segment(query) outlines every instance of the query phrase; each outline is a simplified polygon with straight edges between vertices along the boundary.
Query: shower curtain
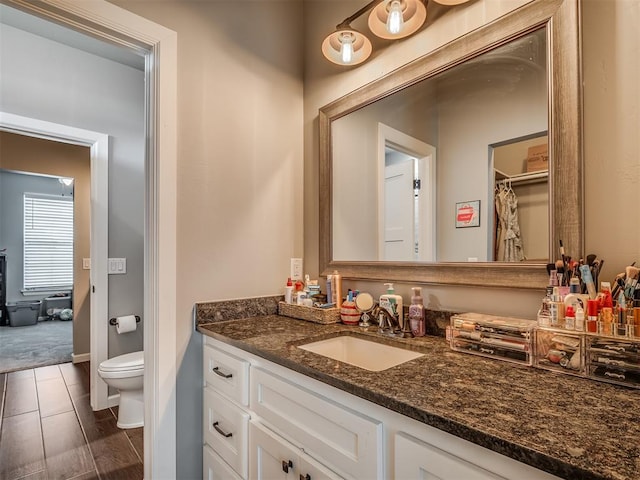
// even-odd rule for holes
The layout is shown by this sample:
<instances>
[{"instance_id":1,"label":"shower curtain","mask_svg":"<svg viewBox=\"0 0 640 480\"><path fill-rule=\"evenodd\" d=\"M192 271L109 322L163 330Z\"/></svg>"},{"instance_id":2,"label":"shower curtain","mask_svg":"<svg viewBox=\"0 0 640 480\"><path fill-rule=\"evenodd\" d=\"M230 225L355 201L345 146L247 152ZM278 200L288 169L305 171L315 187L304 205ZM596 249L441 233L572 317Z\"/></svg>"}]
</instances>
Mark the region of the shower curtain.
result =
<instances>
[{"instance_id":1,"label":"shower curtain","mask_svg":"<svg viewBox=\"0 0 640 480\"><path fill-rule=\"evenodd\" d=\"M497 218L497 250L496 261L517 262L524 260L523 248L518 219L518 199L510 184L504 182L497 185L495 196L495 203Z\"/></svg>"}]
</instances>

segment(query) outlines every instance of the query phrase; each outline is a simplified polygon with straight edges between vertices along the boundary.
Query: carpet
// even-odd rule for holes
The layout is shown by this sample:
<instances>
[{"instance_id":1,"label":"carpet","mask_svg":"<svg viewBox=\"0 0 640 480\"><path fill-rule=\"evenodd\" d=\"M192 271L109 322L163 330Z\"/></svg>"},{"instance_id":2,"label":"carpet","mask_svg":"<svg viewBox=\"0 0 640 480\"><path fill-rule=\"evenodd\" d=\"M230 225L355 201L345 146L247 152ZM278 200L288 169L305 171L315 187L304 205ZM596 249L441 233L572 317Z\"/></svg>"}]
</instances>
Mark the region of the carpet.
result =
<instances>
[{"instance_id":1,"label":"carpet","mask_svg":"<svg viewBox=\"0 0 640 480\"><path fill-rule=\"evenodd\" d=\"M52 320L39 322L35 325L16 327L0 326L0 373L62 363L70 362L73 350L72 331L72 321L65 321Z\"/></svg>"}]
</instances>

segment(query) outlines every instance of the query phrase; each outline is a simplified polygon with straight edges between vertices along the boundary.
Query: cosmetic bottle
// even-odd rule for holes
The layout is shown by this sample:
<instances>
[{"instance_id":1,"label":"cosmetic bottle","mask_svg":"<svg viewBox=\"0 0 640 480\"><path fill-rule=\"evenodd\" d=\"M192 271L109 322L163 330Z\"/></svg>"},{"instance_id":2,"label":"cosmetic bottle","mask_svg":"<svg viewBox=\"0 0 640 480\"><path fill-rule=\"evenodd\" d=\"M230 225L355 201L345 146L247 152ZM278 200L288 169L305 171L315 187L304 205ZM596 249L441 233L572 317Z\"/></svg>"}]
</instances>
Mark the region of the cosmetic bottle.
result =
<instances>
[{"instance_id":1,"label":"cosmetic bottle","mask_svg":"<svg viewBox=\"0 0 640 480\"><path fill-rule=\"evenodd\" d=\"M601 290L600 294L601 300L601 309L600 316L601 324L599 333L606 335L614 335L614 327L613 302L611 293L610 282L601 282Z\"/></svg>"},{"instance_id":2,"label":"cosmetic bottle","mask_svg":"<svg viewBox=\"0 0 640 480\"><path fill-rule=\"evenodd\" d=\"M585 331L585 317L584 310L579 306L578 306L575 313L575 330L581 332Z\"/></svg>"},{"instance_id":3,"label":"cosmetic bottle","mask_svg":"<svg viewBox=\"0 0 640 480\"><path fill-rule=\"evenodd\" d=\"M542 327L549 327L551 324L551 299L549 294L542 299L542 305L537 314L538 325Z\"/></svg>"},{"instance_id":4,"label":"cosmetic bottle","mask_svg":"<svg viewBox=\"0 0 640 480\"><path fill-rule=\"evenodd\" d=\"M580 294L580 281L577 277L573 277L570 279L570 283L569 285L570 289L570 293Z\"/></svg>"},{"instance_id":5,"label":"cosmetic bottle","mask_svg":"<svg viewBox=\"0 0 640 480\"><path fill-rule=\"evenodd\" d=\"M575 326L576 322L575 313L573 308L574 307L570 305L566 307L565 318L565 323L564 328L568 330L575 330Z\"/></svg>"},{"instance_id":6,"label":"cosmetic bottle","mask_svg":"<svg viewBox=\"0 0 640 480\"><path fill-rule=\"evenodd\" d=\"M592 333L596 333L598 330L598 301L591 299L587 301L587 314L586 331Z\"/></svg>"},{"instance_id":7,"label":"cosmetic bottle","mask_svg":"<svg viewBox=\"0 0 640 480\"><path fill-rule=\"evenodd\" d=\"M412 287L413 294L411 298L411 304L408 310L408 315L410 328L414 336L417 337L424 336L426 332L425 315L423 300L421 293L421 287Z\"/></svg>"},{"instance_id":8,"label":"cosmetic bottle","mask_svg":"<svg viewBox=\"0 0 640 480\"><path fill-rule=\"evenodd\" d=\"M330 304L334 302L333 300L332 283L332 277L329 273L327 276L326 285L326 289L327 303Z\"/></svg>"},{"instance_id":9,"label":"cosmetic bottle","mask_svg":"<svg viewBox=\"0 0 640 480\"><path fill-rule=\"evenodd\" d=\"M387 293L380 296L379 301L380 307L385 309L396 318L398 319L399 326L402 328L404 324L403 321L403 298L399 295L395 294L394 288L392 283L387 283L383 284L387 287Z\"/></svg>"},{"instance_id":10,"label":"cosmetic bottle","mask_svg":"<svg viewBox=\"0 0 640 480\"><path fill-rule=\"evenodd\" d=\"M293 293L294 287L291 278L288 278L285 288L285 303L290 304L294 303L293 302Z\"/></svg>"},{"instance_id":11,"label":"cosmetic bottle","mask_svg":"<svg viewBox=\"0 0 640 480\"><path fill-rule=\"evenodd\" d=\"M331 276L332 287L332 296L333 300L336 304L336 308L340 308L342 304L342 294L341 296L342 289L341 276L336 269Z\"/></svg>"}]
</instances>

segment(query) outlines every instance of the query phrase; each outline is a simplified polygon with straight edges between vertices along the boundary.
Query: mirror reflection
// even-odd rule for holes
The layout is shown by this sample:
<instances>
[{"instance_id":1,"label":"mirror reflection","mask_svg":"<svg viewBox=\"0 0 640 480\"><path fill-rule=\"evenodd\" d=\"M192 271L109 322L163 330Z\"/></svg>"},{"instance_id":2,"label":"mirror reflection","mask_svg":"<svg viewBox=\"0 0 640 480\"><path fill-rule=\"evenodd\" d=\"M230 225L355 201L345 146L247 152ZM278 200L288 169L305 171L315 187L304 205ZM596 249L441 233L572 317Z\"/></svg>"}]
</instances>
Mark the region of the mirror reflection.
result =
<instances>
[{"instance_id":1,"label":"mirror reflection","mask_svg":"<svg viewBox=\"0 0 640 480\"><path fill-rule=\"evenodd\" d=\"M549 204L548 155L546 169L534 163L533 157L540 161L547 143L548 119L548 84L546 31L544 27L333 120L331 124L332 164L332 207L333 261L395 261L428 262L545 261L549 256ZM515 208L519 223L500 215ZM516 197L499 196L502 187ZM511 239L516 238L507 249L504 239ZM505 254L519 250L517 255Z\"/></svg>"}]
</instances>

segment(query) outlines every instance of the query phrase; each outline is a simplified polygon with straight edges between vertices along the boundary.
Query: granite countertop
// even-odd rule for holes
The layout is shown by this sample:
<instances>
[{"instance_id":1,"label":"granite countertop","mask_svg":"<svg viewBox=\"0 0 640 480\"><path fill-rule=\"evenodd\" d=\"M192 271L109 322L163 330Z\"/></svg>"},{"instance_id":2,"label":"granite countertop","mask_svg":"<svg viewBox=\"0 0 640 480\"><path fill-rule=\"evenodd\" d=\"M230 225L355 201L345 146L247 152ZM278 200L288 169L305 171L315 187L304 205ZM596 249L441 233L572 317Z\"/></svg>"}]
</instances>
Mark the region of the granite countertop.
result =
<instances>
[{"instance_id":1,"label":"granite countertop","mask_svg":"<svg viewBox=\"0 0 640 480\"><path fill-rule=\"evenodd\" d=\"M276 315L262 315L244 319L197 324L199 332L397 412L563 478L570 479L640 479L640 391L453 351L443 337L430 336L412 339L387 339L370 327L370 331L340 324L322 325ZM296 346L313 340L335 336L343 332L359 335L368 335L381 342L401 343L426 354L419 358L381 372L372 372L300 349Z\"/></svg>"}]
</instances>

